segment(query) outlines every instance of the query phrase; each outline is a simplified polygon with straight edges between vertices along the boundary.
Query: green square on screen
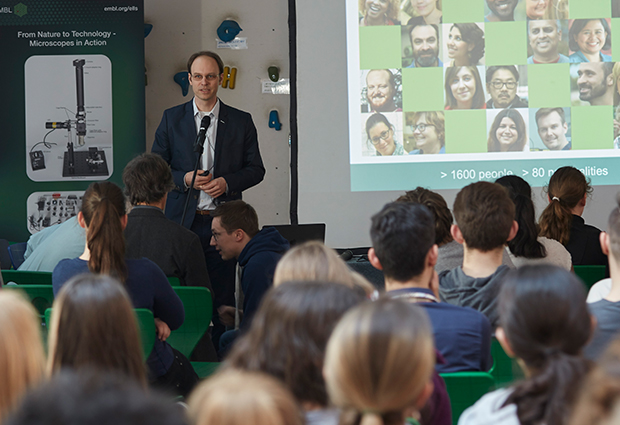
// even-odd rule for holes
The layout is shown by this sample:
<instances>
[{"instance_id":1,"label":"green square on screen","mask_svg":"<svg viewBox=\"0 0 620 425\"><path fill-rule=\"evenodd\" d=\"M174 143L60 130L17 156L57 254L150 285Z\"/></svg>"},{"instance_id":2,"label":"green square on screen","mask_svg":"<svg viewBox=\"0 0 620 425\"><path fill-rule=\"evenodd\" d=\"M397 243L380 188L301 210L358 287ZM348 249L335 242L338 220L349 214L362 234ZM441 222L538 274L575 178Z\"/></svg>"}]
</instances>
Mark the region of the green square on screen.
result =
<instances>
[{"instance_id":1,"label":"green square on screen","mask_svg":"<svg viewBox=\"0 0 620 425\"><path fill-rule=\"evenodd\" d=\"M620 46L620 18L611 18L611 26L615 31L612 30L612 61L617 62L615 61L620 61L620 47L615 49L615 46Z\"/></svg>"},{"instance_id":2,"label":"green square on screen","mask_svg":"<svg viewBox=\"0 0 620 425\"><path fill-rule=\"evenodd\" d=\"M486 117L485 110L449 110L445 112L445 129L446 153L476 153L487 152Z\"/></svg>"},{"instance_id":3,"label":"green square on screen","mask_svg":"<svg viewBox=\"0 0 620 425\"><path fill-rule=\"evenodd\" d=\"M485 23L485 65L490 66L516 64L514 65L526 64L527 58L527 30L525 21L518 21L516 22L491 22Z\"/></svg>"},{"instance_id":4,"label":"green square on screen","mask_svg":"<svg viewBox=\"0 0 620 425\"><path fill-rule=\"evenodd\" d=\"M611 0L570 0L569 11L570 19L597 18L607 18L611 17Z\"/></svg>"},{"instance_id":5,"label":"green square on screen","mask_svg":"<svg viewBox=\"0 0 620 425\"><path fill-rule=\"evenodd\" d=\"M571 108L571 116L572 150L595 149L613 149L613 106L583 106Z\"/></svg>"},{"instance_id":6,"label":"green square on screen","mask_svg":"<svg viewBox=\"0 0 620 425\"><path fill-rule=\"evenodd\" d=\"M360 69L378 69L399 68L402 66L401 59L401 30L399 25L392 26L376 26L360 27L359 47L360 49Z\"/></svg>"},{"instance_id":7,"label":"green square on screen","mask_svg":"<svg viewBox=\"0 0 620 425\"><path fill-rule=\"evenodd\" d=\"M403 107L403 111L435 111L444 109L443 84L443 68L439 67L430 67L426 68L416 68L402 69Z\"/></svg>"},{"instance_id":8,"label":"green square on screen","mask_svg":"<svg viewBox=\"0 0 620 425\"><path fill-rule=\"evenodd\" d=\"M442 0L442 9L443 13L442 20L443 23L459 23L484 22L484 3L480 0Z\"/></svg>"},{"instance_id":9,"label":"green square on screen","mask_svg":"<svg viewBox=\"0 0 620 425\"><path fill-rule=\"evenodd\" d=\"M529 108L554 107L566 107L570 106L570 85L569 64L536 64L532 65L528 65L528 82Z\"/></svg>"}]
</instances>

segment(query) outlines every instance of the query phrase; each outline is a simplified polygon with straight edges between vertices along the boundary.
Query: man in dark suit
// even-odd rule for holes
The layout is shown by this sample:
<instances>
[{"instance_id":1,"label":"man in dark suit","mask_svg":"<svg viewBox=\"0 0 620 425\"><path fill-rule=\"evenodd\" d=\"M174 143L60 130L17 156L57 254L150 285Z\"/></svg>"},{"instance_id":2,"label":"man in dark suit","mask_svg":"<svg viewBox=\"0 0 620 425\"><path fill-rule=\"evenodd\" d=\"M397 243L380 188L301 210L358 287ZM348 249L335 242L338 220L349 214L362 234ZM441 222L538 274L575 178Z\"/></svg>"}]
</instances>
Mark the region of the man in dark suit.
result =
<instances>
[{"instance_id":1,"label":"man in dark suit","mask_svg":"<svg viewBox=\"0 0 620 425\"><path fill-rule=\"evenodd\" d=\"M193 54L188 61L189 82L194 93L194 100L166 110L156 133L152 152L160 155L171 167L176 187L168 196L166 216L176 222L180 222L197 155L193 148L200 124L204 115L211 115L211 120L197 177L191 190L189 207L183 224L198 235L206 258L207 266L215 294L215 307L234 304L234 260L223 261L215 249L210 246L212 219L209 214L219 203L241 198L242 191L261 182L265 172L258 146L257 133L250 114L226 105L218 99L217 92L223 73L223 62L216 53L203 51Z\"/></svg>"}]
</instances>

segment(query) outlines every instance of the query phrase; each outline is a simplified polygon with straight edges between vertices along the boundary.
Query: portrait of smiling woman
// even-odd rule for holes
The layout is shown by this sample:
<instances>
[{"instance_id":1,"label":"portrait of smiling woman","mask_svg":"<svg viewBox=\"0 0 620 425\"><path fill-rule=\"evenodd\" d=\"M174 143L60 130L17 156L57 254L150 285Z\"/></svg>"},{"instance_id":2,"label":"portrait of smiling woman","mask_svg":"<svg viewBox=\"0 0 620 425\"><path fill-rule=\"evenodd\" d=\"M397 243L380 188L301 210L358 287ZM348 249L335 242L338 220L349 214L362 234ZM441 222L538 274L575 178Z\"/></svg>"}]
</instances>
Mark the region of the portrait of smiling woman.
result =
<instances>
[{"instance_id":1,"label":"portrait of smiling woman","mask_svg":"<svg viewBox=\"0 0 620 425\"><path fill-rule=\"evenodd\" d=\"M406 113L406 119L407 127L410 134L409 139L413 141L415 147L409 151L409 155L428 154L445 154L445 123L444 112L424 112Z\"/></svg>"},{"instance_id":2,"label":"portrait of smiling woman","mask_svg":"<svg viewBox=\"0 0 620 425\"><path fill-rule=\"evenodd\" d=\"M611 31L607 20L603 19L575 19L569 30L569 49L574 52L569 57L571 63L590 62L611 62L611 56L601 52L611 50Z\"/></svg>"},{"instance_id":3,"label":"portrait of smiling woman","mask_svg":"<svg viewBox=\"0 0 620 425\"><path fill-rule=\"evenodd\" d=\"M459 67L450 67L446 69L445 78L446 110L459 109L486 109L484 90L479 71L476 66L463 66Z\"/></svg>"},{"instance_id":4,"label":"portrait of smiling woman","mask_svg":"<svg viewBox=\"0 0 620 425\"><path fill-rule=\"evenodd\" d=\"M449 64L446 66L470 66L481 65L485 50L484 32L477 23L458 23L451 25L448 32L446 33L446 28L449 24L444 24L444 39L446 43L445 53L447 57L444 63Z\"/></svg>"},{"instance_id":5,"label":"portrait of smiling woman","mask_svg":"<svg viewBox=\"0 0 620 425\"><path fill-rule=\"evenodd\" d=\"M395 126L389 122L385 115L377 113L371 115L366 122L365 127L367 138L367 143L373 147L376 152L376 156L381 156L404 155L404 150L402 144L397 141L395 135Z\"/></svg>"},{"instance_id":6,"label":"portrait of smiling woman","mask_svg":"<svg viewBox=\"0 0 620 425\"><path fill-rule=\"evenodd\" d=\"M516 152L523 151L525 147L527 139L527 133L524 119L518 111L514 109L504 109L497 114L490 128L488 140L488 152Z\"/></svg>"},{"instance_id":7,"label":"portrait of smiling woman","mask_svg":"<svg viewBox=\"0 0 620 425\"><path fill-rule=\"evenodd\" d=\"M397 20L399 9L399 0L358 0L358 4L360 13L360 26L398 25L401 23Z\"/></svg>"},{"instance_id":8,"label":"portrait of smiling woman","mask_svg":"<svg viewBox=\"0 0 620 425\"><path fill-rule=\"evenodd\" d=\"M442 0L409 0L403 7L404 11L413 16L408 22L407 25L420 24L434 24L439 25L442 21Z\"/></svg>"}]
</instances>

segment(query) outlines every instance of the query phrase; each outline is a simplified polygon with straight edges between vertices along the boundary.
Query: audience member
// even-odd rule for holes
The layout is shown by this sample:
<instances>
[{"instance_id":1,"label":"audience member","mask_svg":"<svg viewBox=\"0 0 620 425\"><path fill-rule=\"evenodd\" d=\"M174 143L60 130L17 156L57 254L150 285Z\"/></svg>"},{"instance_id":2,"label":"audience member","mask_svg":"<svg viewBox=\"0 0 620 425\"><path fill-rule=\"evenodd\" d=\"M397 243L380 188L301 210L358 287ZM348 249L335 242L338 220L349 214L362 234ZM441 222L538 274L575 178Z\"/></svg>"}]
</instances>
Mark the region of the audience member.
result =
<instances>
[{"instance_id":1,"label":"audience member","mask_svg":"<svg viewBox=\"0 0 620 425\"><path fill-rule=\"evenodd\" d=\"M50 226L31 236L28 241L26 250L24 254L25 261L18 268L18 270L52 272L60 260L67 258L73 258L79 255L83 252L86 237L84 229L81 228L76 217L72 217L61 224Z\"/></svg>"},{"instance_id":2,"label":"audience member","mask_svg":"<svg viewBox=\"0 0 620 425\"><path fill-rule=\"evenodd\" d=\"M205 381L193 392L189 402L189 415L193 425L303 425L302 416L295 400L290 392L277 380L267 375L261 373L230 370L221 372Z\"/></svg>"},{"instance_id":3,"label":"audience member","mask_svg":"<svg viewBox=\"0 0 620 425\"><path fill-rule=\"evenodd\" d=\"M82 255L78 258L62 260L55 269L52 275L54 294L58 294L61 288L70 278L83 273L97 273L112 276L124 284L131 298L134 308L146 308L153 311L160 336L180 327L184 320L184 308L182 302L171 287L165 275L153 262L146 258L125 260L125 247L123 230L127 222L125 211L125 199L120 188L111 182L91 183L85 194L81 210L78 214L78 220L81 226L86 229L86 246ZM151 384L168 388L182 395L188 394L198 378L185 356L161 339L156 339L154 348L147 361Z\"/></svg>"},{"instance_id":4,"label":"audience member","mask_svg":"<svg viewBox=\"0 0 620 425\"><path fill-rule=\"evenodd\" d=\"M267 227L259 231L258 217L253 207L241 200L236 200L219 205L212 213L212 237L211 244L215 246L223 260L238 259L235 286L235 307L223 305L218 308L219 317L223 324L235 328L224 333L220 341L220 354L224 354L238 334L238 329L247 329L264 295L271 286L276 264L283 254L290 246L287 240L282 237L274 227Z\"/></svg>"},{"instance_id":5,"label":"audience member","mask_svg":"<svg viewBox=\"0 0 620 425\"><path fill-rule=\"evenodd\" d=\"M325 379L330 398L334 405L342 409L341 425L357 424L400 425L404 423L407 416L415 416L432 392L431 376L435 357L431 332L427 317L420 307L396 300L385 299L362 305L347 313L336 327L329 340L326 351L324 370Z\"/></svg>"},{"instance_id":6,"label":"audience member","mask_svg":"<svg viewBox=\"0 0 620 425\"><path fill-rule=\"evenodd\" d=\"M490 182L478 182L466 186L457 194L454 204L454 213L457 225L452 225L451 231L453 238L464 246L464 254L463 265L452 270L442 272L439 276L439 292L443 301L456 305L471 307L485 314L494 328L497 324L498 318L496 310L497 298L503 279L509 268L501 264L504 251L504 245L516 235L519 225L514 221L515 207L504 187Z\"/></svg>"},{"instance_id":7,"label":"audience member","mask_svg":"<svg viewBox=\"0 0 620 425\"><path fill-rule=\"evenodd\" d=\"M105 372L121 373L146 386L146 379L138 328L129 296L119 281L104 275L81 274L71 279L63 286L54 303L48 340L49 345L48 372L54 374L65 368L71 368L79 371L85 368L95 368ZM160 333L159 337L164 340L167 336Z\"/></svg>"},{"instance_id":8,"label":"audience member","mask_svg":"<svg viewBox=\"0 0 620 425\"><path fill-rule=\"evenodd\" d=\"M607 265L607 256L602 252L599 240L600 229L586 224L582 216L586 203L588 195L592 192L592 188L582 173L576 168L568 166L559 168L551 177L547 189L549 203L539 218L540 235L557 241L564 245L571 255L573 265Z\"/></svg>"},{"instance_id":9,"label":"audience member","mask_svg":"<svg viewBox=\"0 0 620 425\"><path fill-rule=\"evenodd\" d=\"M453 217L444 198L440 194L418 186L416 189L407 192L396 200L398 202L411 202L423 204L431 211L434 217L435 227L435 242L438 246L438 258L435 267L435 272L440 273L445 270L450 270L463 265L463 245L454 240L451 233L451 227L453 223ZM507 252L502 257L502 264L511 268L515 268Z\"/></svg>"},{"instance_id":10,"label":"audience member","mask_svg":"<svg viewBox=\"0 0 620 425\"><path fill-rule=\"evenodd\" d=\"M319 281L313 282L286 282L268 292L248 331L235 345L226 359L225 366L229 368L266 373L282 381L293 394L305 411L306 421L310 424L337 424L339 414L337 410L329 408L329 402L322 373L322 367L326 344L335 326L346 311L363 302L366 298L362 291L352 289L340 284Z\"/></svg>"},{"instance_id":11,"label":"audience member","mask_svg":"<svg viewBox=\"0 0 620 425\"><path fill-rule=\"evenodd\" d=\"M500 296L500 326L495 333L507 354L517 357L525 370L527 378L511 387L498 390L486 395L473 406L465 411L459 421L459 425L480 424L566 424L568 420L570 409L576 400L583 379L589 368L589 362L581 357L581 351L591 335L591 320L585 301L585 292L582 284L576 276L558 267L544 265L523 267L512 272L506 280Z\"/></svg>"},{"instance_id":12,"label":"audience member","mask_svg":"<svg viewBox=\"0 0 620 425\"><path fill-rule=\"evenodd\" d=\"M582 387L569 424L574 425L588 424L593 425L608 425L620 423L620 353L620 339L616 339L611 343L586 379Z\"/></svg>"},{"instance_id":13,"label":"audience member","mask_svg":"<svg viewBox=\"0 0 620 425\"><path fill-rule=\"evenodd\" d=\"M388 297L420 304L429 316L431 323L436 347L446 361L444 365L437 362L436 369L440 373L466 371L485 371L491 368L493 362L490 351L491 337L491 328L488 319L481 313L470 308L460 307L439 301L437 274L434 269L438 250L435 240L433 217L426 207L420 204L396 202L388 204L378 213L373 216L370 233L372 244L368 254L371 264L384 272L386 289Z\"/></svg>"},{"instance_id":14,"label":"audience member","mask_svg":"<svg viewBox=\"0 0 620 425\"><path fill-rule=\"evenodd\" d=\"M168 194L175 186L169 165L158 155L147 153L138 156L129 162L122 173L127 198L132 207L127 217L127 225L124 232L126 243L126 258L147 258L155 263L166 275L179 278L181 286L200 286L212 290L205 259L197 234L165 217L164 210ZM217 361L217 353L211 338L211 333L207 331L193 351L191 361Z\"/></svg>"},{"instance_id":15,"label":"audience member","mask_svg":"<svg viewBox=\"0 0 620 425\"><path fill-rule=\"evenodd\" d=\"M600 241L603 253L607 256L609 263L609 269L611 277L611 283L609 291L599 300L588 305L590 310L596 321L596 327L594 331L593 337L584 351L585 356L593 360L597 359L610 343L620 333L620 207L616 207L609 216L607 233L603 232L600 233ZM620 202L619 198L616 202Z\"/></svg>"},{"instance_id":16,"label":"audience member","mask_svg":"<svg viewBox=\"0 0 620 425\"><path fill-rule=\"evenodd\" d=\"M14 291L2 290L0 294L0 380L3 384L0 388L0 423L4 423L7 415L17 407L28 390L39 384L43 377L44 373L45 354L42 346L40 320L31 304L18 293Z\"/></svg>"},{"instance_id":17,"label":"audience member","mask_svg":"<svg viewBox=\"0 0 620 425\"><path fill-rule=\"evenodd\" d=\"M26 396L23 403L12 417L8 420L7 425L135 425L143 424L158 425L187 425L183 413L168 397L164 397L153 392L147 393L140 385L124 376L111 373L102 374L98 371L85 369L80 371L64 370L55 376L49 381Z\"/></svg>"},{"instance_id":18,"label":"audience member","mask_svg":"<svg viewBox=\"0 0 620 425\"><path fill-rule=\"evenodd\" d=\"M528 264L535 264L546 263L555 265L570 271L572 267L572 262L570 254L563 245L555 240L538 235L538 228L535 218L535 210L530 185L521 177L514 175L508 175L497 179L496 183L505 187L515 205L515 219L519 226L516 236L509 242L506 250L509 254L513 263L518 267Z\"/></svg>"},{"instance_id":19,"label":"audience member","mask_svg":"<svg viewBox=\"0 0 620 425\"><path fill-rule=\"evenodd\" d=\"M157 264L167 276L174 276L179 278L181 285L188 286L199 286L211 288L205 260L198 235L165 217L164 210L168 193L176 187L169 166L159 155L147 153L138 156L129 162L123 172L123 181L127 198L132 207L127 217L127 225L124 232L126 243L126 258L147 258Z\"/></svg>"},{"instance_id":20,"label":"audience member","mask_svg":"<svg viewBox=\"0 0 620 425\"><path fill-rule=\"evenodd\" d=\"M321 241L309 241L291 248L280 260L275 269L273 285L278 286L283 283L294 281L323 281L343 284L353 289L361 288L370 299L378 293L373 285L357 272L350 270L346 264L333 249L325 246Z\"/></svg>"}]
</instances>

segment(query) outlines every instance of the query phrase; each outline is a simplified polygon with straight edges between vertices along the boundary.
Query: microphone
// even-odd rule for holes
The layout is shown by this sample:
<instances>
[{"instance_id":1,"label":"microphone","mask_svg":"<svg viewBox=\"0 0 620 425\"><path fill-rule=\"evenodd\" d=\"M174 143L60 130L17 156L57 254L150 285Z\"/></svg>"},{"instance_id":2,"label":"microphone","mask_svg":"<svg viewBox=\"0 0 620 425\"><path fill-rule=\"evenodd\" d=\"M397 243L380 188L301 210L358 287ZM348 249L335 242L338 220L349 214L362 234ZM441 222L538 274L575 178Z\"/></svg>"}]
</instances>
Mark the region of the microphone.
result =
<instances>
[{"instance_id":1,"label":"microphone","mask_svg":"<svg viewBox=\"0 0 620 425\"><path fill-rule=\"evenodd\" d=\"M345 250L340 256L341 259L346 262L352 259L353 257L354 256L352 251L350 250Z\"/></svg>"},{"instance_id":2,"label":"microphone","mask_svg":"<svg viewBox=\"0 0 620 425\"><path fill-rule=\"evenodd\" d=\"M203 148L206 137L206 132L210 125L211 119L210 115L206 115L201 119L200 127L195 146L195 152L201 152Z\"/></svg>"}]
</instances>

